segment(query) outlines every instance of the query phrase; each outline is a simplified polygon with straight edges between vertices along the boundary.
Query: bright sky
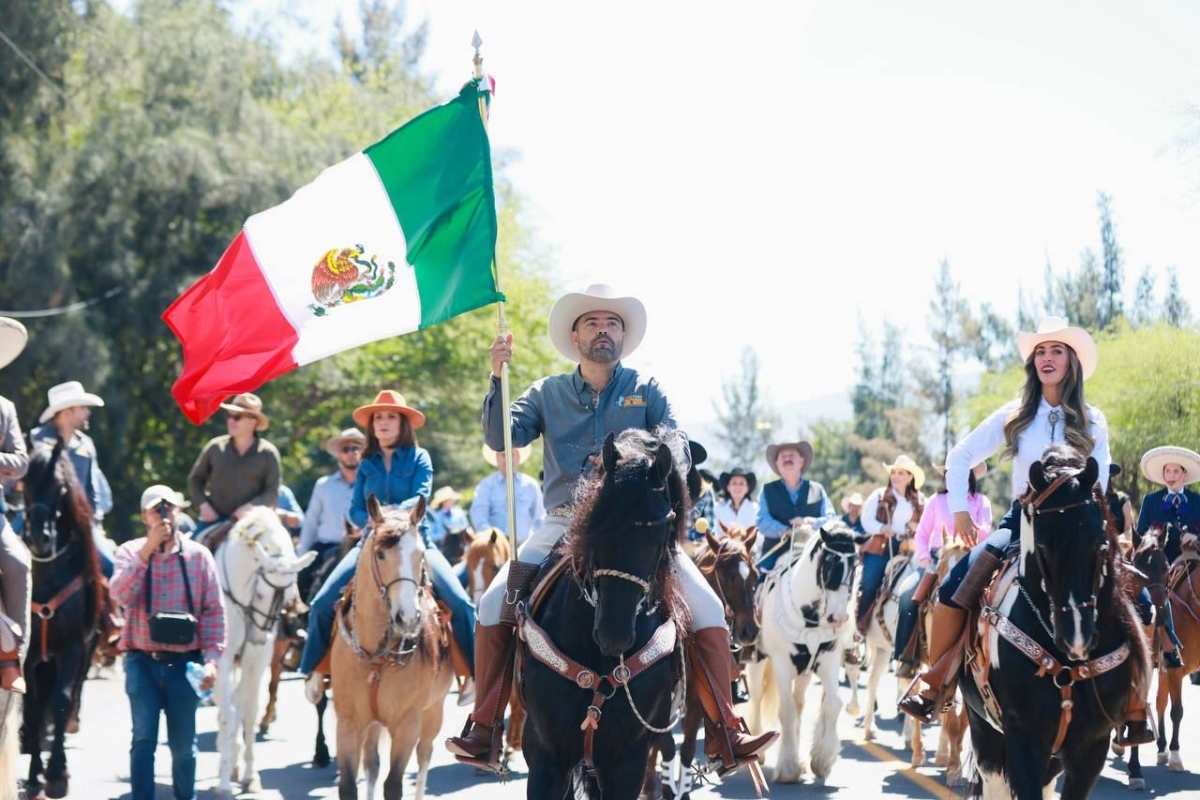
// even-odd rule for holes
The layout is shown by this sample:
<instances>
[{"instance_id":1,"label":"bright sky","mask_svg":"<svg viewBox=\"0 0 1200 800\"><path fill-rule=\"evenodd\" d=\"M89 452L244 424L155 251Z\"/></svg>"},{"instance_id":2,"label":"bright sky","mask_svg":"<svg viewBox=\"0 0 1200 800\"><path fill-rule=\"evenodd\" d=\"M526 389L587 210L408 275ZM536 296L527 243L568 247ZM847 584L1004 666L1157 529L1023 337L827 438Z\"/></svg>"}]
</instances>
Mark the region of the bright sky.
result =
<instances>
[{"instance_id":1,"label":"bright sky","mask_svg":"<svg viewBox=\"0 0 1200 800\"><path fill-rule=\"evenodd\" d=\"M941 258L948 258L969 297L1015 315L1019 284L1039 292L1046 259L1059 270L1076 269L1083 247L1100 250L1095 192L1111 194L1130 298L1143 265L1154 265L1163 289L1165 265L1177 265L1192 309L1200 313L1200 140L1181 150L1181 140L1200 127L1200 59L1195 58L1200 6L1189 2L813 3L610 2L581 9L577 3L409 0L410 19L430 21L426 67L447 99L470 74L473 30L484 38L485 69L498 80L490 130L494 145L520 152L509 176L529 201L539 242L551 251L562 288L603 281L641 296L650 311L649 334L629 363L662 379L685 422L710 418L724 378L737 374L740 351L751 344L761 358L761 379L777 405L842 391L854 384L858 314L877 332L886 317L911 331L910 347L922 347L930 288ZM253 0L259 15L285 8L312 28L287 34L292 46L325 48L336 12L355 17L356 0Z\"/></svg>"}]
</instances>

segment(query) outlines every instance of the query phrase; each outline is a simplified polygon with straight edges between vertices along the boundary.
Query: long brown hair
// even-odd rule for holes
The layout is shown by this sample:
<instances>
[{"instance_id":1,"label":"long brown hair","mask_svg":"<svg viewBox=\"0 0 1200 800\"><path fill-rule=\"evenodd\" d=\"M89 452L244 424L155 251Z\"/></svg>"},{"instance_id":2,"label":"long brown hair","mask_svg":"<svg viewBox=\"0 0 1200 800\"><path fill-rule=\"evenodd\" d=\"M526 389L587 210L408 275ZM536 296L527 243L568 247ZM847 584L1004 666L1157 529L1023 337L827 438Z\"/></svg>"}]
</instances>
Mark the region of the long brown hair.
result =
<instances>
[{"instance_id":1,"label":"long brown hair","mask_svg":"<svg viewBox=\"0 0 1200 800\"><path fill-rule=\"evenodd\" d=\"M1068 369L1060 387L1065 442L1071 446L1085 458L1093 451L1095 440L1088 430L1089 423L1084 396L1084 383L1081 365L1073 348L1065 344L1068 355ZM1020 435L1034 420L1042 398L1042 387L1035 365L1035 353L1031 353L1025 364L1026 380L1021 392L1020 404L1004 425L1006 446L1003 455L1008 458L1016 457L1017 441Z\"/></svg>"},{"instance_id":2,"label":"long brown hair","mask_svg":"<svg viewBox=\"0 0 1200 800\"><path fill-rule=\"evenodd\" d=\"M415 447L419 445L417 437L406 414L400 413L400 429L397 439L396 448L407 447ZM380 451L381 446L374 430L374 419L377 412L373 412L366 428L366 443L362 456L363 460Z\"/></svg>"}]
</instances>

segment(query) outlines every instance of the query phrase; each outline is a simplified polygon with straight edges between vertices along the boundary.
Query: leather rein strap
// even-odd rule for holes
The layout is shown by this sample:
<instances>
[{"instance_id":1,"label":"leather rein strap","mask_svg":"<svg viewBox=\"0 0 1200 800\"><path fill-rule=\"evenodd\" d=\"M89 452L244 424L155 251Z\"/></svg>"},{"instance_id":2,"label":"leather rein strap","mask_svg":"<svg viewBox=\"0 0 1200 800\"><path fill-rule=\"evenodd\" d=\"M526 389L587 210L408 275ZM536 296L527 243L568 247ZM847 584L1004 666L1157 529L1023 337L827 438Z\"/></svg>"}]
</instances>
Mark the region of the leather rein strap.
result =
<instances>
[{"instance_id":1,"label":"leather rein strap","mask_svg":"<svg viewBox=\"0 0 1200 800\"><path fill-rule=\"evenodd\" d=\"M83 588L84 584L83 575L77 576L57 593L46 604L31 602L30 606L32 613L40 619L41 625L41 639L40 654L43 662L48 661L48 623L55 615L58 608L75 594Z\"/></svg>"},{"instance_id":2,"label":"leather rein strap","mask_svg":"<svg viewBox=\"0 0 1200 800\"><path fill-rule=\"evenodd\" d=\"M584 733L584 758L587 769L594 772L593 749L595 732L598 728L603 703L614 695L619 687L625 686L651 666L674 652L678 632L673 621L669 620L661 624L644 646L610 672L603 675L574 661L557 647L546 632L529 617L522 605L517 606L518 632L535 658L561 676L585 690L593 690L592 700L580 728ZM606 684L609 692L602 691Z\"/></svg>"},{"instance_id":3,"label":"leather rein strap","mask_svg":"<svg viewBox=\"0 0 1200 800\"><path fill-rule=\"evenodd\" d=\"M1061 713L1058 728L1051 752L1056 754L1060 749L1071 721L1073 705L1072 694L1073 685L1077 682L1093 679L1118 667L1128 659L1131 651L1127 643L1105 655L1085 663L1068 668L1055 659L1053 655L1013 623L993 606L984 605L980 613L981 618L990 625L1006 640L1038 666L1037 677L1050 676L1061 695ZM985 653L989 663L991 657Z\"/></svg>"}]
</instances>

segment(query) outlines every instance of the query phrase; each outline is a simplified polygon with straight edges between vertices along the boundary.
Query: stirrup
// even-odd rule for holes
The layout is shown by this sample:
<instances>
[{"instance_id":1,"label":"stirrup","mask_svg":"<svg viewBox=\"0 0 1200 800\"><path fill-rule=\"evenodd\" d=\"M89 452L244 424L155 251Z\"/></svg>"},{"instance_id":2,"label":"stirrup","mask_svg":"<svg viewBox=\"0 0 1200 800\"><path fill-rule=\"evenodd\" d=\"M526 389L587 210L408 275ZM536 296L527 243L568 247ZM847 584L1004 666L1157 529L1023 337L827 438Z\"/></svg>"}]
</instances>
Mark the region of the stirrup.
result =
<instances>
[{"instance_id":1,"label":"stirrup","mask_svg":"<svg viewBox=\"0 0 1200 800\"><path fill-rule=\"evenodd\" d=\"M508 770L503 758L502 750L503 746L504 726L501 720L492 729L491 737L486 757L466 755L450 750L457 761L495 774L503 778L507 778ZM478 724L468 716L461 733L458 737L453 737L447 741L460 748L459 742L465 740L472 732Z\"/></svg>"}]
</instances>

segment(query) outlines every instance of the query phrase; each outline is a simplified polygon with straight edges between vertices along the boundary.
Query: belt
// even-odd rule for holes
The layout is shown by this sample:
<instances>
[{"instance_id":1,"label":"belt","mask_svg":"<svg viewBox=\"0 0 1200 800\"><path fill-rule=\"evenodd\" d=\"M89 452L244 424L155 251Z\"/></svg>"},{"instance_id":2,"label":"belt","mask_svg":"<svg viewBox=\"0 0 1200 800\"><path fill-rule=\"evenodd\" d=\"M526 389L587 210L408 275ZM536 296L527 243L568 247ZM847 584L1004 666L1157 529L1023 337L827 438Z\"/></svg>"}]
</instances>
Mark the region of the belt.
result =
<instances>
[{"instance_id":1,"label":"belt","mask_svg":"<svg viewBox=\"0 0 1200 800\"><path fill-rule=\"evenodd\" d=\"M569 506L562 506L546 511L547 515L551 516L568 518L573 515L573 508Z\"/></svg>"},{"instance_id":2,"label":"belt","mask_svg":"<svg viewBox=\"0 0 1200 800\"><path fill-rule=\"evenodd\" d=\"M128 652L145 655L157 661L168 662L172 662L180 659L191 660L198 658L201 654L201 650L179 651L157 650L147 650L135 649Z\"/></svg>"}]
</instances>

